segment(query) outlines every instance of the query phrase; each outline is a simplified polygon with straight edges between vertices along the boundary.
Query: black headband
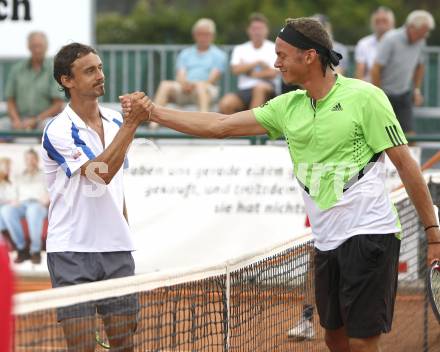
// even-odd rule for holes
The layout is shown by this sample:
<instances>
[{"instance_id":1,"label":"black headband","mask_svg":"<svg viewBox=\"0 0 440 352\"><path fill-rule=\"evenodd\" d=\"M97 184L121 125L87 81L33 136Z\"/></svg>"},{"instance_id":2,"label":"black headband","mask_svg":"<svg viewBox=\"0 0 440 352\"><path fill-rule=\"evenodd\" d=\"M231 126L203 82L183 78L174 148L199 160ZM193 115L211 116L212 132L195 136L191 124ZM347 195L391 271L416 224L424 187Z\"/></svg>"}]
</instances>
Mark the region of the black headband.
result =
<instances>
[{"instance_id":1,"label":"black headband","mask_svg":"<svg viewBox=\"0 0 440 352\"><path fill-rule=\"evenodd\" d=\"M331 49L325 47L309 38L289 25L287 25L279 32L278 37L286 42L291 45L300 49L314 49L321 55L327 58L333 66L338 66L339 62L343 57L341 54Z\"/></svg>"}]
</instances>

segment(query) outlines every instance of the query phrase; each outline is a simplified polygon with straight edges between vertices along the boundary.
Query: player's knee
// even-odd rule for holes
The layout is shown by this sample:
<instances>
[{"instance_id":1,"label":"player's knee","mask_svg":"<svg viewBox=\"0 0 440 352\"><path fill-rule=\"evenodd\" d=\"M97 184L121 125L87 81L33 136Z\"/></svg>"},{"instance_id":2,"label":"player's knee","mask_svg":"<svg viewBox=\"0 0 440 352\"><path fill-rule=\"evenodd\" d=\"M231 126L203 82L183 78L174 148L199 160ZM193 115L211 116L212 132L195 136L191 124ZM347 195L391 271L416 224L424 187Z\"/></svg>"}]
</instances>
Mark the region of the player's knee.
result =
<instances>
[{"instance_id":1,"label":"player's knee","mask_svg":"<svg viewBox=\"0 0 440 352\"><path fill-rule=\"evenodd\" d=\"M73 337L67 339L67 348L68 352L94 352L96 347L96 341L94 337L92 334L88 334L88 336L81 335L76 338L71 338Z\"/></svg>"},{"instance_id":2,"label":"player's knee","mask_svg":"<svg viewBox=\"0 0 440 352\"><path fill-rule=\"evenodd\" d=\"M331 352L351 352L349 346L348 339L344 332L343 333L342 329L337 329L339 330L326 330L325 337L325 342L327 346Z\"/></svg>"},{"instance_id":3,"label":"player's knee","mask_svg":"<svg viewBox=\"0 0 440 352\"><path fill-rule=\"evenodd\" d=\"M349 341L350 351L353 352L375 352L379 351L379 336L373 336L375 337L365 338L350 338Z\"/></svg>"},{"instance_id":4,"label":"player's knee","mask_svg":"<svg viewBox=\"0 0 440 352\"><path fill-rule=\"evenodd\" d=\"M122 337L121 334L114 336L109 339L111 347L117 351L130 352L134 351L134 340L132 335L131 333Z\"/></svg>"},{"instance_id":5,"label":"player's knee","mask_svg":"<svg viewBox=\"0 0 440 352\"><path fill-rule=\"evenodd\" d=\"M336 339L333 337L326 334L325 337L325 342L330 351L337 351L337 348L340 344L340 342Z\"/></svg>"},{"instance_id":6,"label":"player's knee","mask_svg":"<svg viewBox=\"0 0 440 352\"><path fill-rule=\"evenodd\" d=\"M113 349L118 351L125 352L133 352L134 350L134 343L132 338L128 339L121 338L116 340L115 339L111 345Z\"/></svg>"}]
</instances>

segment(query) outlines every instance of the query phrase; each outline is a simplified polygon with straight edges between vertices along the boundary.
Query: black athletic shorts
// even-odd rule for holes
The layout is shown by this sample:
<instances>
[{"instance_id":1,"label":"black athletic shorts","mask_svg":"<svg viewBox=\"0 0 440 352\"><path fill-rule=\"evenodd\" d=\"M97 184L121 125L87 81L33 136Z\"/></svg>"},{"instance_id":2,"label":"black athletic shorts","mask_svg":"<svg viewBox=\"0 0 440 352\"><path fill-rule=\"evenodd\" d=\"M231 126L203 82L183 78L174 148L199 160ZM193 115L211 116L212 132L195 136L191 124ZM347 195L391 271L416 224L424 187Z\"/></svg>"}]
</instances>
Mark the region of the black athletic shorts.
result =
<instances>
[{"instance_id":1,"label":"black athletic shorts","mask_svg":"<svg viewBox=\"0 0 440 352\"><path fill-rule=\"evenodd\" d=\"M316 303L321 325L327 330L334 330L345 326L348 336L354 338L366 338L389 332L391 328L397 287L398 262L400 247L400 240L393 234L376 234L372 235L357 235L349 239L334 250L322 251L315 249L315 289Z\"/></svg>"},{"instance_id":2,"label":"black athletic shorts","mask_svg":"<svg viewBox=\"0 0 440 352\"><path fill-rule=\"evenodd\" d=\"M134 275L135 265L131 252L125 251L119 252L59 252L47 253L47 263L53 288L61 287L110 279L130 276ZM57 309L57 315L58 321L73 318L90 316L94 316L97 312L102 315L124 315L137 313L139 310L138 294L131 294L129 295L77 304Z\"/></svg>"},{"instance_id":3,"label":"black athletic shorts","mask_svg":"<svg viewBox=\"0 0 440 352\"><path fill-rule=\"evenodd\" d=\"M396 116L402 128L403 132L408 132L412 131L413 127L413 122L412 124L413 116L413 96L411 92L408 92L398 95L387 94Z\"/></svg>"}]
</instances>

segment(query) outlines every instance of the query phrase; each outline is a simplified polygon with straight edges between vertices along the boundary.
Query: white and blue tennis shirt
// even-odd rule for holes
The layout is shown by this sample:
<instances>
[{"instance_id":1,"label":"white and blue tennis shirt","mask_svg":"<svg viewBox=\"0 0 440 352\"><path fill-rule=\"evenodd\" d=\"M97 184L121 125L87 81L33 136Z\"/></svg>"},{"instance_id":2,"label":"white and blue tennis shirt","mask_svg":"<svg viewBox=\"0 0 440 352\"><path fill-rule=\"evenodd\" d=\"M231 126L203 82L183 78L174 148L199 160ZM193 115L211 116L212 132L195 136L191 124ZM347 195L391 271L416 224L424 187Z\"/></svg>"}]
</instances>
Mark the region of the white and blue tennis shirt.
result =
<instances>
[{"instance_id":1,"label":"white and blue tennis shirt","mask_svg":"<svg viewBox=\"0 0 440 352\"><path fill-rule=\"evenodd\" d=\"M123 166L116 174L109 185L101 184L90 180L85 176L81 176L80 167L101 154L112 142L122 123L122 115L116 111L100 107L100 111L103 123L105 146L103 146L98 134L91 128L67 105L61 113L48 123L44 131L42 141L42 156L50 199L49 216L48 214L49 226L46 246L47 252L97 252L130 251L135 250L128 225L123 215L124 194L123 189ZM128 166L127 162L123 165Z\"/></svg>"}]
</instances>

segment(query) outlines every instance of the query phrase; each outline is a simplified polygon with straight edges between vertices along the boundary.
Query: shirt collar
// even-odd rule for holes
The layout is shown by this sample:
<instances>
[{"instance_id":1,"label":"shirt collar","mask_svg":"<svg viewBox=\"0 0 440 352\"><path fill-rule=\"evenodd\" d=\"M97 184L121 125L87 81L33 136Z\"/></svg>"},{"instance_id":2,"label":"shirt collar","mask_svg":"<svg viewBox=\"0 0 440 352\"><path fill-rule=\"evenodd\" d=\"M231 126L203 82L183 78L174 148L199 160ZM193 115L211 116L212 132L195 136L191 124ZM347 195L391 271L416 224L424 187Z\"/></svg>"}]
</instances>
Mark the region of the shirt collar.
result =
<instances>
[{"instance_id":1,"label":"shirt collar","mask_svg":"<svg viewBox=\"0 0 440 352\"><path fill-rule=\"evenodd\" d=\"M322 102L328 99L339 86L342 85L343 78L342 77L340 74L335 74L336 78L336 79L331 89L330 90L323 98L319 99L318 98L318 102ZM312 99L308 94L307 92L306 95L311 99Z\"/></svg>"},{"instance_id":2,"label":"shirt collar","mask_svg":"<svg viewBox=\"0 0 440 352\"><path fill-rule=\"evenodd\" d=\"M76 126L79 128L85 128L86 130L87 126L86 123L82 120L70 106L70 104L67 104L65 110L68 116L74 124ZM105 114L101 106L98 106L99 108L101 118L107 122L109 122L110 118Z\"/></svg>"},{"instance_id":3,"label":"shirt collar","mask_svg":"<svg viewBox=\"0 0 440 352\"><path fill-rule=\"evenodd\" d=\"M101 106L98 106L100 113L101 118L102 118L108 122L112 121L111 120L111 119Z\"/></svg>"}]
</instances>

